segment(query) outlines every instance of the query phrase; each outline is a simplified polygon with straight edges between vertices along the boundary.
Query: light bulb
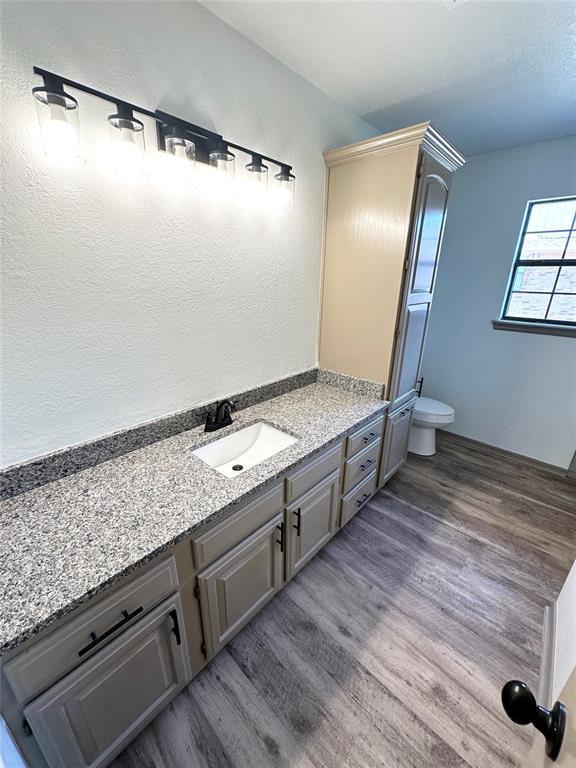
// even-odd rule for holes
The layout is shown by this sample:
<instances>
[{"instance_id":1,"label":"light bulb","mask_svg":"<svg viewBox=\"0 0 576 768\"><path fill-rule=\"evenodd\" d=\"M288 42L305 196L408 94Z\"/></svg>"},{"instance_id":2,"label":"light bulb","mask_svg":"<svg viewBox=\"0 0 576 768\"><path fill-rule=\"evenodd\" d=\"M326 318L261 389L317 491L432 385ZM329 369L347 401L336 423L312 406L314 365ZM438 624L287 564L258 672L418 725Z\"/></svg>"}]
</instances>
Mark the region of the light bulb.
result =
<instances>
[{"instance_id":1,"label":"light bulb","mask_svg":"<svg viewBox=\"0 0 576 768\"><path fill-rule=\"evenodd\" d=\"M290 166L283 166L278 174L275 175L275 188L274 193L275 203L278 207L291 210L294 206L295 178L290 171Z\"/></svg>"},{"instance_id":2,"label":"light bulb","mask_svg":"<svg viewBox=\"0 0 576 768\"><path fill-rule=\"evenodd\" d=\"M144 157L144 126L142 122L134 118L131 107L121 102L118 106L118 113L108 117L110 129L110 158L112 167L118 178L124 181L129 182L140 180L145 174Z\"/></svg>"},{"instance_id":3,"label":"light bulb","mask_svg":"<svg viewBox=\"0 0 576 768\"><path fill-rule=\"evenodd\" d=\"M74 128L68 120L65 107L57 104L49 105L50 113L45 132L46 154L52 158L57 159L62 159L74 156L77 152L77 138Z\"/></svg>"},{"instance_id":4,"label":"light bulb","mask_svg":"<svg viewBox=\"0 0 576 768\"><path fill-rule=\"evenodd\" d=\"M130 180L142 174L141 162L142 158L140 148L136 142L134 133L131 129L125 128L120 128L118 138L113 147L113 164L116 172L127 180Z\"/></svg>"}]
</instances>

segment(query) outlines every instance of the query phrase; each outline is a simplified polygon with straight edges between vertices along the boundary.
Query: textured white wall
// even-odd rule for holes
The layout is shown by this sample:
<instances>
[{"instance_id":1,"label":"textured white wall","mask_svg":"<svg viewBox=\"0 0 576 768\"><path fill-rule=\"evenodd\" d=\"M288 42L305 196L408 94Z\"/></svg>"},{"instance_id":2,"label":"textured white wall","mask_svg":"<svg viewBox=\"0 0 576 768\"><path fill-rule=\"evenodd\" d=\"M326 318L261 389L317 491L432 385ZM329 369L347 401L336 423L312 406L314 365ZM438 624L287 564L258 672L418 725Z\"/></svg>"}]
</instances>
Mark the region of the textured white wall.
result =
<instances>
[{"instance_id":1,"label":"textured white wall","mask_svg":"<svg viewBox=\"0 0 576 768\"><path fill-rule=\"evenodd\" d=\"M576 339L493 330L490 322L499 316L527 200L568 195L576 193L576 141L574 137L472 157L454 178L423 367L424 394L451 404L456 409L456 420L450 429L459 434L559 466L567 468L576 449Z\"/></svg>"},{"instance_id":2,"label":"textured white wall","mask_svg":"<svg viewBox=\"0 0 576 768\"><path fill-rule=\"evenodd\" d=\"M7 465L315 366L324 180L323 150L376 134L375 129L342 108L199 5L189 2L7 2L2 5L3 88L2 141L3 298L2 463ZM31 73L35 64L152 109L157 107L215 130L231 140L292 163L297 177L297 200L294 212L262 213L209 202L197 196L169 194L151 178L130 189L109 178L92 154L89 164L71 173L54 170L38 149L38 132L31 87L40 83ZM83 98L83 131L94 148L107 138L106 118L110 106ZM147 123L148 146L154 146L153 126Z\"/></svg>"}]
</instances>

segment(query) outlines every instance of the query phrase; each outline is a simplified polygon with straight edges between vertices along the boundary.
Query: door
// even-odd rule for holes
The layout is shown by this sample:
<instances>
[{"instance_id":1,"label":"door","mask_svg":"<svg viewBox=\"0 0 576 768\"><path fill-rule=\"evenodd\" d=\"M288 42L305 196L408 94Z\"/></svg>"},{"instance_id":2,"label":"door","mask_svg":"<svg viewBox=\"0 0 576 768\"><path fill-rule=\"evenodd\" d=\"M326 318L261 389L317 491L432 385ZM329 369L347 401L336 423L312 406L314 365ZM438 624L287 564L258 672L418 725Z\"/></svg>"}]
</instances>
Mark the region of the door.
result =
<instances>
[{"instance_id":1,"label":"door","mask_svg":"<svg viewBox=\"0 0 576 768\"><path fill-rule=\"evenodd\" d=\"M536 730L532 748L522 768L575 768L576 764L576 561L554 605L546 611L539 690L536 699L531 698L528 692L524 691L524 702L520 701L520 697L517 693L507 701L507 711L513 720L525 723L535 712L537 704L553 712L555 706L563 705L565 712L565 726L558 753L554 761L546 755L546 738ZM528 709L525 699L529 699Z\"/></svg>"},{"instance_id":2,"label":"door","mask_svg":"<svg viewBox=\"0 0 576 768\"><path fill-rule=\"evenodd\" d=\"M151 720L191 677L180 598L178 594L165 602L26 707L23 714L31 728L50 768L97 768L106 764Z\"/></svg>"},{"instance_id":3,"label":"door","mask_svg":"<svg viewBox=\"0 0 576 768\"><path fill-rule=\"evenodd\" d=\"M288 555L288 578L297 573L327 542L334 534L336 529L340 484L340 470L336 470L324 480L286 509L286 520L289 544Z\"/></svg>"},{"instance_id":4,"label":"door","mask_svg":"<svg viewBox=\"0 0 576 768\"><path fill-rule=\"evenodd\" d=\"M198 583L207 654L209 658L215 654L273 597L283 584L285 537L284 514L280 512L257 531L198 575Z\"/></svg>"},{"instance_id":5,"label":"door","mask_svg":"<svg viewBox=\"0 0 576 768\"><path fill-rule=\"evenodd\" d=\"M378 481L378 488L382 487L402 465L407 457L409 436L415 401L414 399L405 406L387 415L384 432L382 452Z\"/></svg>"},{"instance_id":6,"label":"door","mask_svg":"<svg viewBox=\"0 0 576 768\"><path fill-rule=\"evenodd\" d=\"M423 155L415 212L413 219L413 230L409 256L406 263L407 272L397 329L397 342L389 389L393 410L408 401L416 392L433 294L439 256L444 228L451 177L446 169L430 157Z\"/></svg>"}]
</instances>

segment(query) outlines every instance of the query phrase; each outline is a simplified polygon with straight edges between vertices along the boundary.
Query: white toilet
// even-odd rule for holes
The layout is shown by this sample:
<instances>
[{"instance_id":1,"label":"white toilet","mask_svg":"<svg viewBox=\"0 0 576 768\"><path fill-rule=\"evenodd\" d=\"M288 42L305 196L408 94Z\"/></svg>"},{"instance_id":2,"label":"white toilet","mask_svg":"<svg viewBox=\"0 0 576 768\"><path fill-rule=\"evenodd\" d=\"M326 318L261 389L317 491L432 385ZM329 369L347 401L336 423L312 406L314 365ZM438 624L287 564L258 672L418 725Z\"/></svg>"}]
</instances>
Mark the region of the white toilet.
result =
<instances>
[{"instance_id":1,"label":"white toilet","mask_svg":"<svg viewBox=\"0 0 576 768\"><path fill-rule=\"evenodd\" d=\"M425 397L418 397L416 403L410 433L408 450L412 453L423 456L431 456L435 454L436 450L435 430L446 426L455 421L455 411L451 406L436 400Z\"/></svg>"}]
</instances>

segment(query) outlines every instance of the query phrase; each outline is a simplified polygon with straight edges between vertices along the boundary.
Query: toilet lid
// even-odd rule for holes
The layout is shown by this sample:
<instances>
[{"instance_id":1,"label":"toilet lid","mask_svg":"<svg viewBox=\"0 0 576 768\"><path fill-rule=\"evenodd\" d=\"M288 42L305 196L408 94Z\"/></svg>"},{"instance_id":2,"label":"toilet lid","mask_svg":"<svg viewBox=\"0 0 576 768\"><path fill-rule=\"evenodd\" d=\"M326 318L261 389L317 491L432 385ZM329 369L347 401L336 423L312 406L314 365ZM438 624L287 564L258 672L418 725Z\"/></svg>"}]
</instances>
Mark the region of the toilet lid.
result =
<instances>
[{"instance_id":1,"label":"toilet lid","mask_svg":"<svg viewBox=\"0 0 576 768\"><path fill-rule=\"evenodd\" d=\"M431 421L435 418L448 419L453 420L455 415L454 409L449 405L431 398L423 397L419 397L416 402L414 413L415 417Z\"/></svg>"}]
</instances>

